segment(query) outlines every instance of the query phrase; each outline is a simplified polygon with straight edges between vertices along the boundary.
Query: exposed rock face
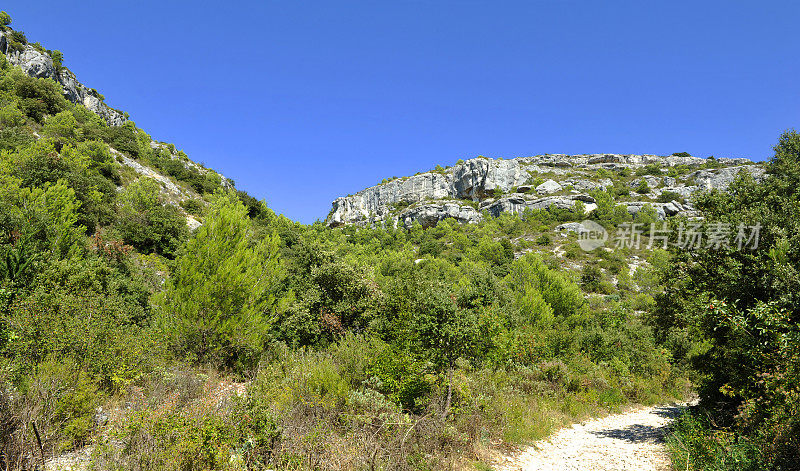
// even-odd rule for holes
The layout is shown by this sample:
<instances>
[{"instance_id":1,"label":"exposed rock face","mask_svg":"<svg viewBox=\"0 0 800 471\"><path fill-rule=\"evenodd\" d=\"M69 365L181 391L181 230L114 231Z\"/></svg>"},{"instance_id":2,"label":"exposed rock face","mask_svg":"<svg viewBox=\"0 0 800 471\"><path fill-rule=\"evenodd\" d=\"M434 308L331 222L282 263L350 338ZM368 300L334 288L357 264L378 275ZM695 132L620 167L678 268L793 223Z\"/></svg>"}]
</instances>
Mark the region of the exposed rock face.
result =
<instances>
[{"instance_id":1,"label":"exposed rock face","mask_svg":"<svg viewBox=\"0 0 800 471\"><path fill-rule=\"evenodd\" d=\"M663 220L668 216L674 216L679 214L690 215L693 208L689 205L683 205L675 200L669 203L647 202L625 202L620 204L625 205L629 214L635 216L647 205L651 206L655 211L659 220Z\"/></svg>"},{"instance_id":2,"label":"exposed rock face","mask_svg":"<svg viewBox=\"0 0 800 471\"><path fill-rule=\"evenodd\" d=\"M563 181L563 186L572 186L576 191L584 192L599 189L605 190L606 189L613 186L613 181L608 178L604 178L598 181L583 179L569 178Z\"/></svg>"},{"instance_id":3,"label":"exposed rock face","mask_svg":"<svg viewBox=\"0 0 800 471\"><path fill-rule=\"evenodd\" d=\"M61 84L64 90L64 96L72 102L81 104L101 117L111 126L120 126L128 120L125 114L106 105L95 90L89 88L80 83L72 72L66 69L57 72L53 62L49 55L41 52L30 45L26 45L22 51L12 51L8 49L7 33L2 33L0 37L0 52L4 53L11 64L18 67L29 76L39 78L50 78Z\"/></svg>"},{"instance_id":4,"label":"exposed rock face","mask_svg":"<svg viewBox=\"0 0 800 471\"><path fill-rule=\"evenodd\" d=\"M504 197L480 209L487 209L491 215L496 217L505 212L516 213L521 213L528 209L537 209L544 210L552 207L563 210L572 211L576 211L576 202L581 201L586 212L593 210L597 207L594 198L585 194L562 196L550 196L542 198L529 199L526 195L518 194L514 194L508 197Z\"/></svg>"},{"instance_id":5,"label":"exposed rock face","mask_svg":"<svg viewBox=\"0 0 800 471\"><path fill-rule=\"evenodd\" d=\"M99 99L96 94L88 94L82 102L86 108L93 112L102 118L111 126L122 126L127 120L124 114L117 110L111 108Z\"/></svg>"},{"instance_id":6,"label":"exposed rock face","mask_svg":"<svg viewBox=\"0 0 800 471\"><path fill-rule=\"evenodd\" d=\"M643 181L650 188L656 188L661 184L663 180L657 177L651 175L647 175L643 177L632 181L631 180L630 187L635 188L639 186Z\"/></svg>"},{"instance_id":7,"label":"exposed rock face","mask_svg":"<svg viewBox=\"0 0 800 471\"><path fill-rule=\"evenodd\" d=\"M328 219L329 225L334 226L355 223L369 223L383 221L389 214L395 204L405 204L416 203L431 199L441 199L450 197L452 176L435 173L426 173L400 179L396 179L384 184L368 188L354 195L338 198L333 203L333 209Z\"/></svg>"},{"instance_id":8,"label":"exposed rock face","mask_svg":"<svg viewBox=\"0 0 800 471\"><path fill-rule=\"evenodd\" d=\"M608 177L597 178L599 170L632 169L653 165L663 170L676 166L698 166L709 161L698 157L604 154L577 155L548 154L536 156L508 159L477 158L461 162L442 173L430 172L395 180L363 190L353 195L336 199L327 221L330 226L350 224L366 224L396 221L405 224L418 220L425 224L433 224L447 217L452 217L462 222L476 222L484 209L495 216L505 212L519 213L527 209L547 209L551 207L573 211L577 201L582 201L586 213L596 208L595 200L586 192L612 187L615 183ZM725 189L741 170L747 171L757 178L763 177L763 169L746 159L717 159L724 167L716 169L701 169L681 177L647 175L625 181L634 189L644 182L651 189L647 195L631 195L653 200L664 192L673 192L688 200L695 191L717 188ZM693 208L675 201L664 203L649 202L660 218L676 214L693 215ZM622 202L631 214L636 214L648 201ZM470 206L458 203L453 199L479 201L480 212ZM553 176L533 189L532 181L540 175ZM534 191L542 196L537 198L530 194ZM520 193L508 194L514 188Z\"/></svg>"},{"instance_id":9,"label":"exposed rock face","mask_svg":"<svg viewBox=\"0 0 800 471\"><path fill-rule=\"evenodd\" d=\"M399 219L406 227L410 227L415 221L420 223L424 227L430 227L434 226L439 222L450 217L461 223L471 223L480 222L483 218L479 212L473 207L452 202L437 204L426 204L405 210L400 214Z\"/></svg>"},{"instance_id":10,"label":"exposed rock face","mask_svg":"<svg viewBox=\"0 0 800 471\"><path fill-rule=\"evenodd\" d=\"M725 190L735 179L741 171L749 172L755 179L760 179L764 176L765 170L761 167L749 165L739 166L729 167L711 170L699 170L689 175L689 177L693 177L699 188L707 190L716 189Z\"/></svg>"},{"instance_id":11,"label":"exposed rock face","mask_svg":"<svg viewBox=\"0 0 800 471\"><path fill-rule=\"evenodd\" d=\"M23 51L16 51L8 55L9 62L20 67L28 76L39 78L55 78L55 68L51 58L46 55L41 53L31 46L26 46Z\"/></svg>"},{"instance_id":12,"label":"exposed rock face","mask_svg":"<svg viewBox=\"0 0 800 471\"><path fill-rule=\"evenodd\" d=\"M530 175L528 171L523 169L518 159L504 160L497 159L476 158L455 166L452 173L452 185L451 196L461 199L470 199L477 200L492 196L497 189L507 192L511 187L521 185L526 182Z\"/></svg>"}]
</instances>

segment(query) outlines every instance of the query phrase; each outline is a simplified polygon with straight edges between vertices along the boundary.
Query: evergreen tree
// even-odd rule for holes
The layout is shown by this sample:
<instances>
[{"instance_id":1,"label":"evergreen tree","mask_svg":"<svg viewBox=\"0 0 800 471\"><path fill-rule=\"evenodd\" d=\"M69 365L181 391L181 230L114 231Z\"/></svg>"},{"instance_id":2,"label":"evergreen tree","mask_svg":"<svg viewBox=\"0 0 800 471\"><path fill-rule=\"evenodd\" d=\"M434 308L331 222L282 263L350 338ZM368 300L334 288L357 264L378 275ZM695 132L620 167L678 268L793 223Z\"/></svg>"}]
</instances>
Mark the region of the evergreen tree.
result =
<instances>
[{"instance_id":1,"label":"evergreen tree","mask_svg":"<svg viewBox=\"0 0 800 471\"><path fill-rule=\"evenodd\" d=\"M283 263L279 255L279 238L273 233L259 240L254 240L246 209L233 192L216 193L204 224L187 243L185 251L177 259L174 273L165 290L155 301L161 311L162 326L174 342L177 350L196 362L210 362L235 369L252 365L263 346L275 314L283 309L289 300L288 294L280 294L277 289L284 275Z\"/></svg>"}]
</instances>

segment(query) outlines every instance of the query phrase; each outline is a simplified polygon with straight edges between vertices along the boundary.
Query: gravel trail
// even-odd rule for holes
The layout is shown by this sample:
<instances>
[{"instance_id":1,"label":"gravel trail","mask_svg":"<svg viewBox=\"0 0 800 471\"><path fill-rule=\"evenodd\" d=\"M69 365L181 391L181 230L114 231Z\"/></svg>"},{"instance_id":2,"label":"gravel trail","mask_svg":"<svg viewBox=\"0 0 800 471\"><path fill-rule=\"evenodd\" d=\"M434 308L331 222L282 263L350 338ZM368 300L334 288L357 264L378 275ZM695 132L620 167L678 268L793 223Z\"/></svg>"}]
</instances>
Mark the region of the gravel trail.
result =
<instances>
[{"instance_id":1,"label":"gravel trail","mask_svg":"<svg viewBox=\"0 0 800 471\"><path fill-rule=\"evenodd\" d=\"M665 450L663 439L666 427L680 412L685 406L676 404L639 408L623 413L586 421L560 430L553 435L516 454L505 457L495 466L498 471L568 470L605 471L635 470L640 471L665 471L669 469L669 460Z\"/></svg>"}]
</instances>

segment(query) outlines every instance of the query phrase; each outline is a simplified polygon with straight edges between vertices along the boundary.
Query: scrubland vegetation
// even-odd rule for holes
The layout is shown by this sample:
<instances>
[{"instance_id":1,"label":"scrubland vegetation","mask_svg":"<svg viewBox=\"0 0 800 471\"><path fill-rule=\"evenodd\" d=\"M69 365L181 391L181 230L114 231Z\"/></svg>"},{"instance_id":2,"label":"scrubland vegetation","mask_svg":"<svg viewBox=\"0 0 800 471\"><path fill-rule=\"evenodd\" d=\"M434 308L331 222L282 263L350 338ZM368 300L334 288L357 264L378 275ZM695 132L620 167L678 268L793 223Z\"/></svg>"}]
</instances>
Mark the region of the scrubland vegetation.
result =
<instances>
[{"instance_id":1,"label":"scrubland vegetation","mask_svg":"<svg viewBox=\"0 0 800 471\"><path fill-rule=\"evenodd\" d=\"M700 404L679 421L670 442L676 469L728 470L797 469L800 462L800 328L798 324L798 296L800 292L800 189L800 135L792 131L781 136L768 167L768 177L761 183L741 177L727 193L716 192L699 196L697 203L708 219L736 226L741 223L762 225L758 250L745 252L732 249L695 251L691 253L678 252L665 277L665 290L652 317L657 339L674 353L674 363L685 365L695 372Z\"/></svg>"},{"instance_id":2,"label":"scrubland vegetation","mask_svg":"<svg viewBox=\"0 0 800 471\"><path fill-rule=\"evenodd\" d=\"M185 156L168 146L152 147L150 138L132 123L112 128L81 106L65 101L55 81L29 78L0 59L0 469L41 469L44 461L77 450L91 450L91 468L115 470L374 469L486 469L495 452L542 437L563 424L635 403L653 403L686 396L692 377L702 398L701 407L681 419L671 442L678 466L726 470L747 462L751 469L789 469L798 455L798 343L795 298L798 292L798 180L800 176L800 139L794 132L783 135L764 185L742 178L729 194L707 193L697 203L710 219L765 224L759 251L637 251L638 266L629 265L633 250L581 252L573 237L552 231L559 222L585 216L608 226L631 219L610 193L596 192L599 208L587 216L547 210L498 217L462 227L449 219L432 228L348 227L337 229L294 223L243 192L228 187L216 173L189 164ZM166 195L161 184L121 165L122 154L167 175L187 196ZM187 230L186 213L203 220L200 229ZM655 218L651 208L640 213L640 223Z\"/></svg>"},{"instance_id":3,"label":"scrubland vegetation","mask_svg":"<svg viewBox=\"0 0 800 471\"><path fill-rule=\"evenodd\" d=\"M651 302L656 284L617 291L599 267L584 285L591 291L601 284L615 295L587 300L580 286L581 271L561 271L562 258L519 253L547 243L542 237L559 220L548 212L500 218L469 228L447 221L432 229L354 228L331 230L319 223L306 227L274 214L265 204L205 178L200 185L181 160L150 147L150 138L132 124L112 129L82 107L66 102L51 81L29 78L5 64L0 82L3 130L2 185L2 348L3 464L32 470L40 461L90 444L97 469L396 469L466 467L490 457L491 450L543 436L559 425L632 402L651 402L681 394L685 384L635 310ZM169 175L199 196L179 206L164 196L159 182L129 173L109 147ZM620 274L628 269L621 259L578 253L576 242L565 240L575 257L588 257ZM202 214L203 226L189 234L180 207Z\"/></svg>"}]
</instances>

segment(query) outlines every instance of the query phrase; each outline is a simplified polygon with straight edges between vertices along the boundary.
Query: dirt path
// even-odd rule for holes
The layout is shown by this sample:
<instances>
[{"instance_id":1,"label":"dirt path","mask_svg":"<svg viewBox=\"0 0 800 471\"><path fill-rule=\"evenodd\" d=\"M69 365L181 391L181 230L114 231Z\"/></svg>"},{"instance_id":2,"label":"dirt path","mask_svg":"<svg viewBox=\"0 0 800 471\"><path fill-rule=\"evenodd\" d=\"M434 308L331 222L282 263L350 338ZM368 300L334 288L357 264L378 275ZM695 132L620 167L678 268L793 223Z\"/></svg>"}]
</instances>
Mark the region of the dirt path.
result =
<instances>
[{"instance_id":1,"label":"dirt path","mask_svg":"<svg viewBox=\"0 0 800 471\"><path fill-rule=\"evenodd\" d=\"M654 407L638 408L628 412L591 420L562 429L547 439L541 441L521 452L503 459L496 467L497 471L570 470L601 471L622 470L660 471L669 469L669 461L664 448L663 437L666 427L682 410L683 405L664 405Z\"/></svg>"}]
</instances>

